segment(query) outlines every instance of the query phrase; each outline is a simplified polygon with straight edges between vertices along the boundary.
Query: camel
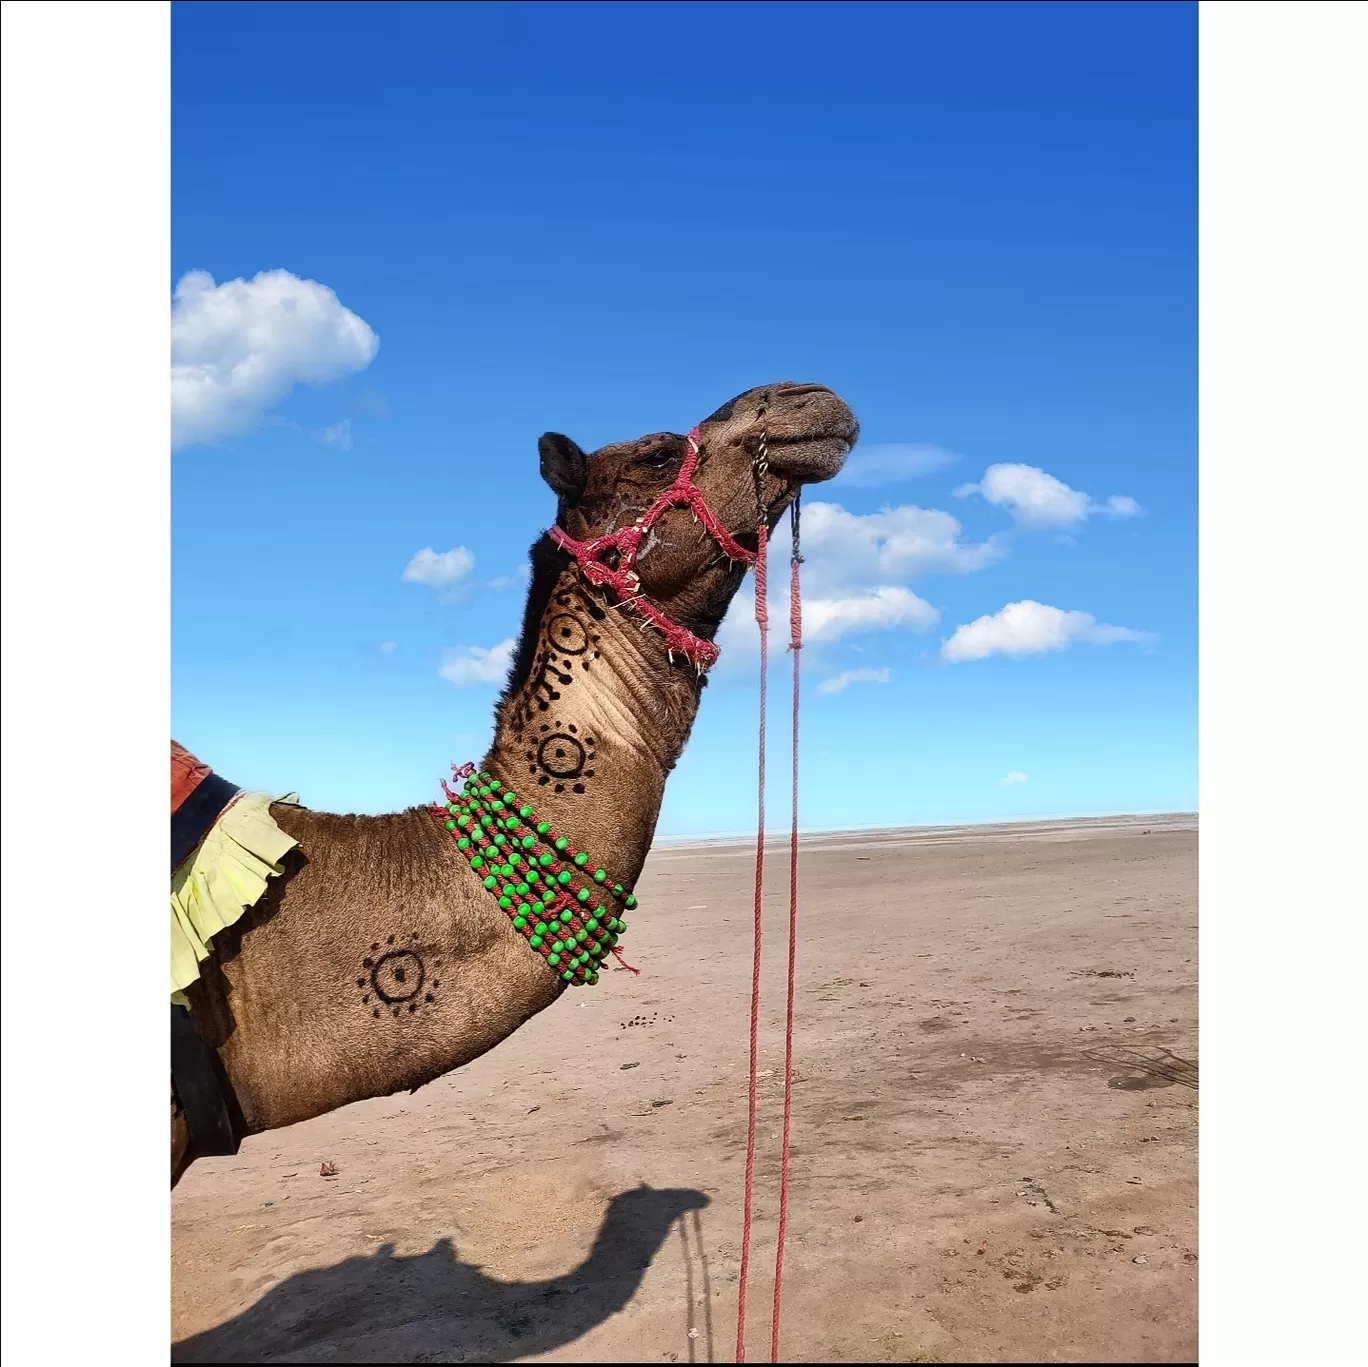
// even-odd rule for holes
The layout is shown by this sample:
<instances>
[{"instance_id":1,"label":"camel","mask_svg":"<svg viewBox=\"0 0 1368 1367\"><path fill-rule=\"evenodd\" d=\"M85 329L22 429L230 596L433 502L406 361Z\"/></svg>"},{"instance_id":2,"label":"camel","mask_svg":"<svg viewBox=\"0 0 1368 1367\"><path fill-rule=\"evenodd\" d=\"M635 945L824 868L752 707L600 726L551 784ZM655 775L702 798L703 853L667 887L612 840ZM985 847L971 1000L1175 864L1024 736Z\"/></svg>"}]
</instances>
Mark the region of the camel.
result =
<instances>
[{"instance_id":1,"label":"camel","mask_svg":"<svg viewBox=\"0 0 1368 1367\"><path fill-rule=\"evenodd\" d=\"M556 524L531 547L531 575L520 638L496 711L494 741L479 767L525 803L619 890L617 930L652 841L667 778L684 748L700 702L714 635L757 547L759 524L772 528L805 485L834 477L859 434L848 405L825 386L785 383L750 389L721 407L687 436L661 432L586 453L567 436L548 432L539 441L540 473L557 497ZM563 995L570 975L534 949L484 882L445 808L420 807L380 816L331 814L279 802L269 809L278 826L297 843L257 904L215 937L199 978L186 991L190 1015L219 1076L235 1139L298 1122L359 1100L417 1088L485 1053ZM612 588L613 554L586 566L576 547L650 519L646 511L684 467L705 505L670 507L638 539L629 602ZM184 1113L172 1100L172 1187L197 1155Z\"/></svg>"}]
</instances>

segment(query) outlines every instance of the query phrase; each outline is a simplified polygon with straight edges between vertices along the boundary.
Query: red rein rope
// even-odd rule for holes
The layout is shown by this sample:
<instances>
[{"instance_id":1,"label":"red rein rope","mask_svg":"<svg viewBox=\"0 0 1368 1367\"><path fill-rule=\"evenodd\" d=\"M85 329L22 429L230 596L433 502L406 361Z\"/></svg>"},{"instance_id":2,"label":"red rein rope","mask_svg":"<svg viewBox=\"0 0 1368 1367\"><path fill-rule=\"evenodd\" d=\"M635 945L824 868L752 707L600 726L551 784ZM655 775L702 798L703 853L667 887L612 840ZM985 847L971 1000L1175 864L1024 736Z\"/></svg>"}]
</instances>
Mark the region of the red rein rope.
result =
<instances>
[{"instance_id":1,"label":"red rein rope","mask_svg":"<svg viewBox=\"0 0 1368 1367\"><path fill-rule=\"evenodd\" d=\"M757 1120L757 1069L761 966L765 809L768 620L767 587L767 529L763 521L758 530L758 550L754 565L755 585L755 611L760 641L760 684L758 770L758 825L755 866L753 960L749 1047L748 1116L741 1259L739 1282L736 1363L744 1362L747 1290L752 1226L752 1207Z\"/></svg>"},{"instance_id":2,"label":"red rein rope","mask_svg":"<svg viewBox=\"0 0 1368 1367\"><path fill-rule=\"evenodd\" d=\"M754 912L754 944L750 1030L747 1146L741 1263L739 1283L736 1363L745 1362L745 1326L753 1205L754 1167L757 1120L757 1083L765 825L765 778L767 706L768 607L767 600L767 533L761 526L755 568L756 618L760 636L760 706L758 760L758 820ZM790 648L793 654L790 882L781 1180L771 1332L771 1362L778 1362L784 1255L788 1214L797 938L798 778L799 707L799 653L802 644L799 569L798 519L795 511L790 587Z\"/></svg>"},{"instance_id":3,"label":"red rein rope","mask_svg":"<svg viewBox=\"0 0 1368 1367\"><path fill-rule=\"evenodd\" d=\"M802 644L797 517L795 510L790 592L790 649L793 657L792 702L790 885L785 1047L784 1108L782 1136L781 1180L771 1339L771 1361L778 1363L783 1269L788 1208L790 1157L798 902L799 654Z\"/></svg>"}]
</instances>

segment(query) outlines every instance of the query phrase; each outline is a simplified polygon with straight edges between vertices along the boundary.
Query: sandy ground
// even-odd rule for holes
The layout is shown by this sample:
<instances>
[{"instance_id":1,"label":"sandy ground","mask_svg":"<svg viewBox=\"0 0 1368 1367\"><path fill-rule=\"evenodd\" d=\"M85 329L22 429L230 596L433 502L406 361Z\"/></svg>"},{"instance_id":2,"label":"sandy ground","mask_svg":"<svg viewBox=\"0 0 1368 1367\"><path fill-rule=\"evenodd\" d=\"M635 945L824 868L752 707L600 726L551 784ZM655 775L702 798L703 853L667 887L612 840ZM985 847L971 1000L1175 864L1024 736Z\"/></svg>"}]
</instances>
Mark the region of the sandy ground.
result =
<instances>
[{"instance_id":1,"label":"sandy ground","mask_svg":"<svg viewBox=\"0 0 1368 1367\"><path fill-rule=\"evenodd\" d=\"M1197 833L1191 817L816 837L804 844L792 1195L785 1277L782 1358L817 1362L1185 1362L1197 1355ZM189 1362L733 1361L745 1147L751 856L742 844L657 848L648 864L628 946L640 978L619 970L559 1003L481 1061L414 1094L373 1101L248 1141L237 1157L198 1162L173 1194L173 1360ZM769 904L757 1194L748 1357L767 1361L781 1110L785 850L774 846Z\"/></svg>"}]
</instances>

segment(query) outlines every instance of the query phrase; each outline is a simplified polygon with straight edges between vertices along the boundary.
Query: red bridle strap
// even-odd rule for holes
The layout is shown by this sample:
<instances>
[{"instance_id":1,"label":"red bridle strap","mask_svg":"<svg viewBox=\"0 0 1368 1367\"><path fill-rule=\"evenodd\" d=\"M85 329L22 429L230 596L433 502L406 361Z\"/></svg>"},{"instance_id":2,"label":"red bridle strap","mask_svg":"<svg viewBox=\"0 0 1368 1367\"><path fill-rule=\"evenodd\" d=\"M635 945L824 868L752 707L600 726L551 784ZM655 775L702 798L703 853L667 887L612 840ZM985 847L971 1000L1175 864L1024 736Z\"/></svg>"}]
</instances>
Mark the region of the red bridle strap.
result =
<instances>
[{"instance_id":1,"label":"red bridle strap","mask_svg":"<svg viewBox=\"0 0 1368 1367\"><path fill-rule=\"evenodd\" d=\"M694 427L686 437L687 450L675 481L632 524L588 541L577 541L556 524L548 531L553 541L572 556L588 583L613 590L623 605L631 608L664 635L671 659L676 651L690 660L700 672L714 664L720 652L717 646L667 618L661 610L642 596L639 577L634 568L640 547L656 521L670 508L688 506L729 558L751 566L757 556L739 545L724 527L693 480L700 453L700 428ZM610 550L619 553L616 568L609 567L602 559Z\"/></svg>"}]
</instances>

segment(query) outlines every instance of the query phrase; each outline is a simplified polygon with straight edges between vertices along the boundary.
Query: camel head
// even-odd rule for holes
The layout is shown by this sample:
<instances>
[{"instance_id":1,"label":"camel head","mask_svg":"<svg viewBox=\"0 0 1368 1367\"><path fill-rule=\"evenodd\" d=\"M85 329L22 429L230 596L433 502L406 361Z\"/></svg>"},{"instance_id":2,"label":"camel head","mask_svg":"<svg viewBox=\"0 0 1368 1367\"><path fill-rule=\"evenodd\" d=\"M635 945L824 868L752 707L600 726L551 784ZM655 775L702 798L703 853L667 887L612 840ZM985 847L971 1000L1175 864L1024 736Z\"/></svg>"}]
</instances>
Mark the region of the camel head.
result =
<instances>
[{"instance_id":1,"label":"camel head","mask_svg":"<svg viewBox=\"0 0 1368 1367\"><path fill-rule=\"evenodd\" d=\"M639 1222L647 1227L664 1227L688 1212L706 1210L712 1202L707 1195L696 1189L668 1188L654 1188L643 1182L636 1187L619 1193L612 1198L608 1220Z\"/></svg>"},{"instance_id":2,"label":"camel head","mask_svg":"<svg viewBox=\"0 0 1368 1367\"><path fill-rule=\"evenodd\" d=\"M719 408L698 426L699 453L693 481L721 526L743 549L754 553L761 519L771 529L805 484L828 480L838 473L858 436L859 426L849 407L832 391L818 384L780 383L747 390ZM633 523L675 482L689 451L689 438L665 431L606 446L587 454L567 436L548 432L539 441L542 476L559 498L557 524L576 541L587 542ZM635 565L642 593L671 617L710 637L745 574L745 565L728 558L718 541L686 505L666 510L642 542Z\"/></svg>"}]
</instances>

